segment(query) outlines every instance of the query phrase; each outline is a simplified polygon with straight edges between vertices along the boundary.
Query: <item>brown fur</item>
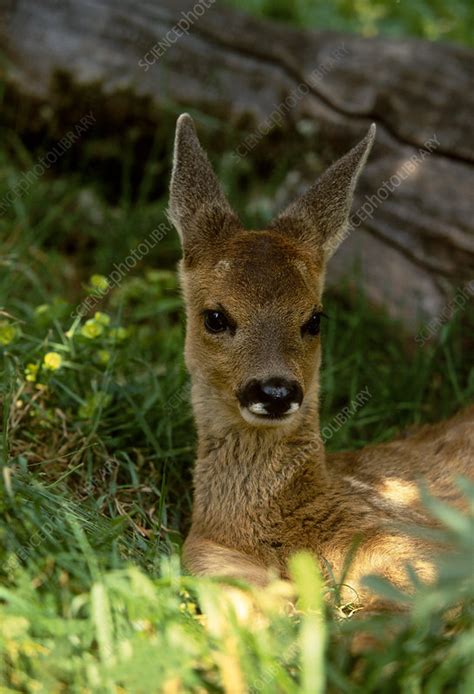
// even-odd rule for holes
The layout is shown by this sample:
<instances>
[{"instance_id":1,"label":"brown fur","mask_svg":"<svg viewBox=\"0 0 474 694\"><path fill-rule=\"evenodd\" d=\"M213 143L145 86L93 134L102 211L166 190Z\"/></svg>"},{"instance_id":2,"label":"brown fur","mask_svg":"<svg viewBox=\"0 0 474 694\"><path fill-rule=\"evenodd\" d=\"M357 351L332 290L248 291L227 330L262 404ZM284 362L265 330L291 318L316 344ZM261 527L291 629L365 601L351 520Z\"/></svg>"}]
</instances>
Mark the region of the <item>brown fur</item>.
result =
<instances>
[{"instance_id":1,"label":"brown fur","mask_svg":"<svg viewBox=\"0 0 474 694\"><path fill-rule=\"evenodd\" d=\"M192 377L192 399L199 437L192 527L184 548L184 562L193 574L230 575L264 586L273 570L286 577L288 556L300 549L312 549L324 568L329 564L337 580L356 534L362 540L346 581L368 605L371 601L359 582L366 573L380 573L402 587L407 581L404 565L409 560L426 580L433 578L434 545L403 532L401 522L432 523L419 498L417 483L424 478L431 492L448 502L459 503L455 475L469 473L474 453L474 407L445 423L423 429L408 438L350 453L326 455L319 433L318 395L321 348L319 337L302 338L300 328L315 308L321 310L326 262L346 230L355 184L371 147L375 128L349 153L333 165L302 198L291 205L266 231L245 231L230 208L196 136L191 118L185 114L178 121L169 213L180 234L184 253L180 271L187 312L186 363ZM274 427L243 419L235 393L249 378L264 379L276 374L297 380L305 395L299 412ZM209 334L204 330L202 312L222 306L238 327L234 334Z\"/></svg>"}]
</instances>

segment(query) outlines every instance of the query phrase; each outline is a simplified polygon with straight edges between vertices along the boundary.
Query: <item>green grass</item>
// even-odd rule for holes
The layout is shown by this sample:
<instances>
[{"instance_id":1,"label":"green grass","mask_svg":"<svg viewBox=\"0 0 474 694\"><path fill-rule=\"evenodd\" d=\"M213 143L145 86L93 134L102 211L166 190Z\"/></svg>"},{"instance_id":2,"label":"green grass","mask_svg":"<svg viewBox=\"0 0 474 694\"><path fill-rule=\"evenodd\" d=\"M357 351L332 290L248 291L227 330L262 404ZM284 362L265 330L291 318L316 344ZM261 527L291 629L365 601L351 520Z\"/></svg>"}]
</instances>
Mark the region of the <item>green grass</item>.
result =
<instances>
[{"instance_id":1,"label":"green grass","mask_svg":"<svg viewBox=\"0 0 474 694\"><path fill-rule=\"evenodd\" d=\"M419 587L404 616L366 619L348 618L351 606L322 608L315 565L307 557L297 560L293 569L301 608L291 617L282 613L272 591L254 596L263 616L256 623L242 624L235 619L220 586L181 574L178 551L190 522L191 476L195 436L188 400L188 379L183 364L183 311L174 271L180 248L172 229L82 321L71 318L71 313L148 234L165 220L165 196L155 190L165 190L171 137L162 150L149 156L142 177L136 177L137 161L123 162L118 152L115 185L103 185L103 168L92 174L84 151L74 170L52 171L37 180L0 218L0 348L2 420L1 451L0 548L0 692L228 692L245 691L318 692L327 684L330 692L472 692L474 681L471 659L473 648L472 520L433 504L457 553L443 565L437 586ZM467 358L474 346L473 310L457 314L438 337L420 350L403 329L367 303L362 293L344 287L326 298L322 415L324 426L361 390L368 387L372 397L327 443L333 451L387 439L417 424L450 415L474 399L474 371ZM268 213L251 158L230 172L225 157L218 164L232 199L242 209L246 199L257 201L245 214L248 224L258 224ZM0 200L36 159L8 131L0 158ZM354 633L374 633L381 645L360 657L349 648ZM264 192L269 197L287 173L284 161ZM474 505L474 490L464 488Z\"/></svg>"},{"instance_id":2,"label":"green grass","mask_svg":"<svg viewBox=\"0 0 474 694\"><path fill-rule=\"evenodd\" d=\"M433 40L440 40L454 42L472 46L474 41L474 6L469 0L458 0L448 3L437 0L415 0L411 2L400 0L335 0L331 3L324 0L226 0L228 4L261 16L294 24L306 28L356 32L368 37L380 35L395 37L413 36Z\"/></svg>"}]
</instances>

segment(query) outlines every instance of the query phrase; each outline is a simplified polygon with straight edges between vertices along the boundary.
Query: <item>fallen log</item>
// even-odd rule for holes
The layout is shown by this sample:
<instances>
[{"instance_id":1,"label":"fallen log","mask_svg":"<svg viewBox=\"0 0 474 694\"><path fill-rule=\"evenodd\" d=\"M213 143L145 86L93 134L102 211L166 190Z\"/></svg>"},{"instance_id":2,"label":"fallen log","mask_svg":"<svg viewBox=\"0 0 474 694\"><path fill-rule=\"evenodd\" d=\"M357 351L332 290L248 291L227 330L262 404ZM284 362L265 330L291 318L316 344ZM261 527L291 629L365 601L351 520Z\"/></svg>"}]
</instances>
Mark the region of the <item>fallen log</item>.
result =
<instances>
[{"instance_id":1,"label":"fallen log","mask_svg":"<svg viewBox=\"0 0 474 694\"><path fill-rule=\"evenodd\" d=\"M140 119L140 103L146 108L147 118L158 118L163 105L171 103L217 117L243 133L234 157L256 157L265 144L266 131L274 127L293 135L296 129L310 129L311 139L301 138L301 149L316 141L321 149L336 157L363 135L371 122L378 124L378 138L355 200L353 223L357 227L332 259L329 277L334 283L358 269L370 297L413 326L418 318L438 315L457 286L467 286L474 277L474 143L472 121L474 90L471 51L465 48L409 39L368 38L328 31L305 31L250 17L209 0L120 0L1 0L0 40L6 59L5 83L22 99L47 106L50 114L59 108L58 75L67 75L70 86L79 90L94 84L95 103L105 115L110 104L115 125ZM278 202L282 205L309 181L300 180L284 186Z\"/></svg>"}]
</instances>

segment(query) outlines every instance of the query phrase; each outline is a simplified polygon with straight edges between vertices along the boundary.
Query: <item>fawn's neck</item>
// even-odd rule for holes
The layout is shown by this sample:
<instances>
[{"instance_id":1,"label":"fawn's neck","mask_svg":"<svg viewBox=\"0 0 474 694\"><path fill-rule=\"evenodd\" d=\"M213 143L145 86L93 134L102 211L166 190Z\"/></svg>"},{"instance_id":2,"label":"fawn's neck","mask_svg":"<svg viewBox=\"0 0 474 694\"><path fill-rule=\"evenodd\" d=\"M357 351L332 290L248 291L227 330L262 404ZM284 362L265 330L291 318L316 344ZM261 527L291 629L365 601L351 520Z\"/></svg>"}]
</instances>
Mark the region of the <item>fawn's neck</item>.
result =
<instances>
[{"instance_id":1,"label":"fawn's neck","mask_svg":"<svg viewBox=\"0 0 474 694\"><path fill-rule=\"evenodd\" d=\"M193 530L217 542L232 542L235 547L238 542L247 541L251 544L258 539L259 528L268 525L269 515L277 513L284 506L288 512L290 504L301 505L314 499L318 492L323 493L328 483L324 448L319 431L317 392L307 400L297 424L274 428L256 428L229 416L223 410L222 404L203 397L205 391L195 384L193 388L193 403L198 433L198 454L194 476L195 489L193 519Z\"/></svg>"}]
</instances>

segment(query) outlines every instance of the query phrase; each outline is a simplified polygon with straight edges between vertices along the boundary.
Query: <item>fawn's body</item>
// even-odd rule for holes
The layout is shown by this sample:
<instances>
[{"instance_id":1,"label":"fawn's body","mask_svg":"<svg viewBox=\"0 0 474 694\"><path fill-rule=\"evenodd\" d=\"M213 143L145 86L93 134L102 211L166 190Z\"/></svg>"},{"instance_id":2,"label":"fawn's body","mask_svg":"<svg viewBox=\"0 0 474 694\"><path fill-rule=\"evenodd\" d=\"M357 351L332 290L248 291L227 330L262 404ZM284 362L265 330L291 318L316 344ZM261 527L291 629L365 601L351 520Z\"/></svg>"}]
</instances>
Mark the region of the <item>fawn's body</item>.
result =
<instances>
[{"instance_id":1,"label":"fawn's body","mask_svg":"<svg viewBox=\"0 0 474 694\"><path fill-rule=\"evenodd\" d=\"M222 438L207 435L196 465L193 526L185 547L186 563L194 573L239 576L262 585L268 580L268 567L273 567L285 577L288 556L299 549L310 549L330 564L337 581L356 534L360 535L363 540L346 581L363 597L359 579L370 573L379 573L401 586L407 581L403 563L409 560L426 580L432 577L433 547L402 533L398 525L408 523L431 523L419 500L417 483L421 477L430 479L430 492L454 504L459 493L453 481L456 474L465 474L469 463L467 446L474 447L473 409L441 425L424 428L409 438L351 453L325 455L315 432L307 429L279 442L252 432L226 432ZM433 477L433 467L440 472Z\"/></svg>"},{"instance_id":2,"label":"fawn's body","mask_svg":"<svg viewBox=\"0 0 474 694\"><path fill-rule=\"evenodd\" d=\"M361 596L360 578L369 573L380 573L399 585L406 584L405 562L409 561L427 580L432 576L433 545L404 533L399 524L411 521L424 524L430 521L418 497L418 481L423 478L433 494L454 503L459 494L454 482L457 474L468 474L474 454L474 408L445 423L424 429L405 439L347 454L326 455L319 433L318 402L320 353L319 320L326 263L346 227L355 183L373 142L373 129L350 153L333 165L311 190L284 212L265 232L245 232L227 202L198 142L190 116L182 116L178 123L169 212L181 236L184 254L181 276L187 311L186 362L193 381L192 398L199 439L192 527L184 548L185 565L194 573L240 577L263 586L273 570L286 577L288 556L300 549L311 549L337 579L357 535L360 543L346 580Z\"/></svg>"}]
</instances>

